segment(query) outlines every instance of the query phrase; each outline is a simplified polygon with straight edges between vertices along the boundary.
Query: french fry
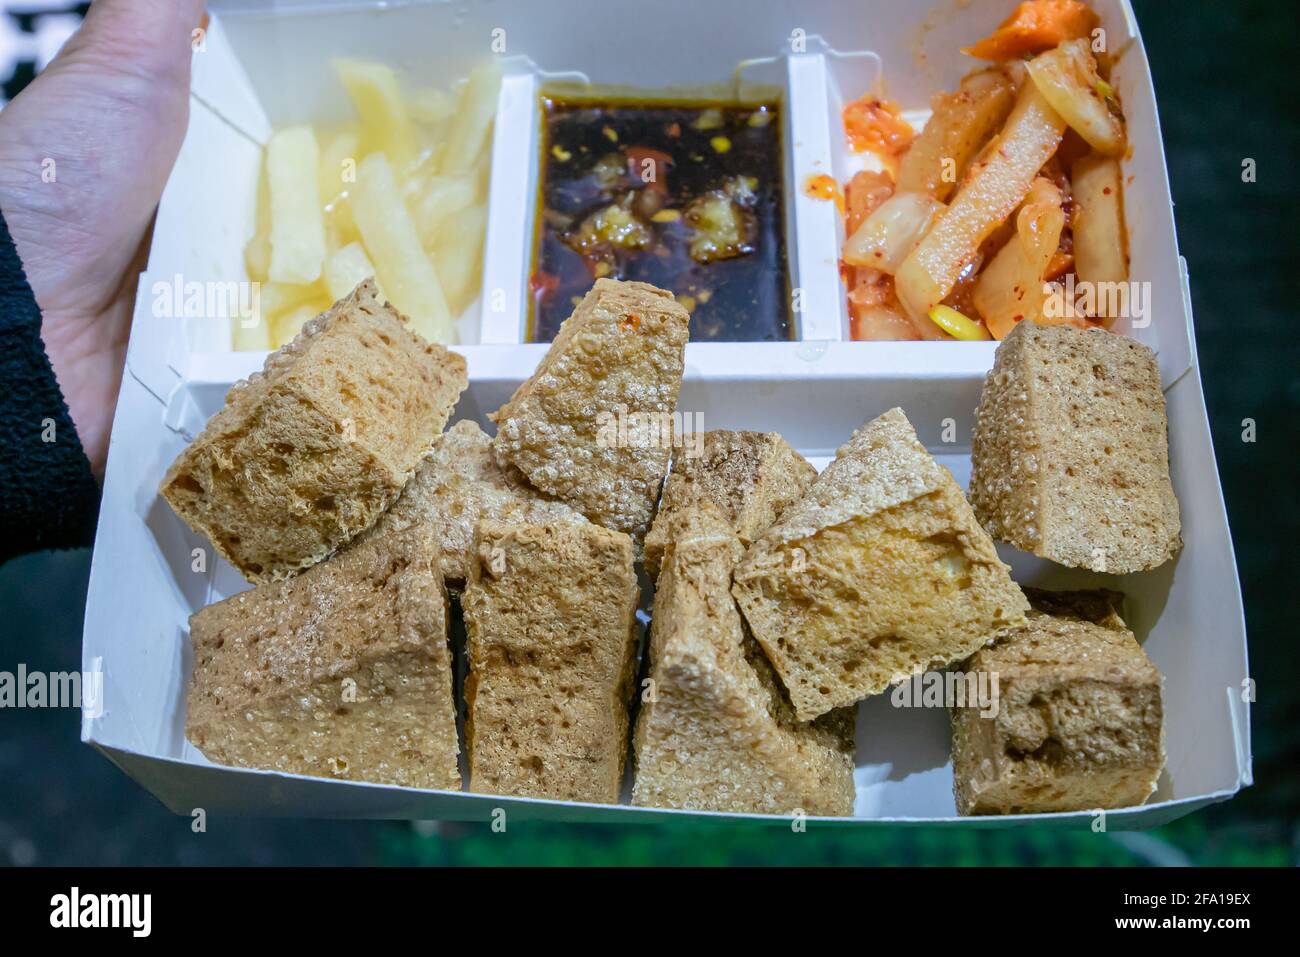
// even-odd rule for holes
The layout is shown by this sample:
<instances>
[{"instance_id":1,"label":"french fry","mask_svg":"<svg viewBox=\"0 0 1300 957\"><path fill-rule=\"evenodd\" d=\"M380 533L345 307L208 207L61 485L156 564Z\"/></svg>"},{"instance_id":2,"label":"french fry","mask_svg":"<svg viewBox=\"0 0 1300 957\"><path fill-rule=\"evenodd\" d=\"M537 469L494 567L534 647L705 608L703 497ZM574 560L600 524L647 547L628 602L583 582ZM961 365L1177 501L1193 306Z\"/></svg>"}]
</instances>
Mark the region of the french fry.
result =
<instances>
[{"instance_id":1,"label":"french fry","mask_svg":"<svg viewBox=\"0 0 1300 957\"><path fill-rule=\"evenodd\" d=\"M446 91L429 88L415 90L410 96L408 102L408 110L413 121L431 127L435 126L451 118L455 111L455 101Z\"/></svg>"},{"instance_id":2,"label":"french fry","mask_svg":"<svg viewBox=\"0 0 1300 957\"><path fill-rule=\"evenodd\" d=\"M982 243L1022 202L1039 170L1055 151L1060 141L1066 124L1032 83L1025 84L1004 127L974 162L955 198L895 273L895 288L900 301L912 319L919 320L948 295L966 265L976 256Z\"/></svg>"},{"instance_id":3,"label":"french fry","mask_svg":"<svg viewBox=\"0 0 1300 957\"><path fill-rule=\"evenodd\" d=\"M1035 180L1016 218L1016 231L994 257L977 279L973 293L973 302L995 339L1002 339L1022 320L1040 321L1044 316L1045 293L1044 288L1045 273L1057 249L1065 221L1060 188L1042 177Z\"/></svg>"},{"instance_id":4,"label":"french fry","mask_svg":"<svg viewBox=\"0 0 1300 957\"><path fill-rule=\"evenodd\" d=\"M447 132L446 143L439 171L445 174L462 174L472 170L479 155L484 150L489 138L496 109L501 77L499 67L494 59L484 59L471 72Z\"/></svg>"},{"instance_id":5,"label":"french fry","mask_svg":"<svg viewBox=\"0 0 1300 957\"><path fill-rule=\"evenodd\" d=\"M358 124L348 124L329 137L321 151L319 178L321 205L328 207L345 195L355 178L356 165L360 160L361 136Z\"/></svg>"},{"instance_id":6,"label":"french fry","mask_svg":"<svg viewBox=\"0 0 1300 957\"><path fill-rule=\"evenodd\" d=\"M396 170L405 171L415 156L415 136L407 110L403 102L395 73L390 67L376 62L336 58L333 63L337 75L350 96L361 119L361 133L365 152L376 151L384 152Z\"/></svg>"},{"instance_id":7,"label":"french fry","mask_svg":"<svg viewBox=\"0 0 1300 957\"><path fill-rule=\"evenodd\" d=\"M321 301L307 303L294 307L274 318L271 322L271 330L274 348L279 348L292 340L301 330L304 324L330 307L330 304Z\"/></svg>"},{"instance_id":8,"label":"french fry","mask_svg":"<svg viewBox=\"0 0 1300 957\"><path fill-rule=\"evenodd\" d=\"M258 316L255 324L246 327L239 316L232 317L232 349L236 351L265 351L273 349L270 325L264 312Z\"/></svg>"},{"instance_id":9,"label":"french fry","mask_svg":"<svg viewBox=\"0 0 1300 957\"><path fill-rule=\"evenodd\" d=\"M260 224L254 234L246 244L244 254L245 265L250 281L265 282L268 278L271 257L270 226L269 221L264 224Z\"/></svg>"},{"instance_id":10,"label":"french fry","mask_svg":"<svg viewBox=\"0 0 1300 957\"><path fill-rule=\"evenodd\" d=\"M321 200L324 210L327 256L359 238L347 199L349 191L355 182L357 165L361 157L361 134L358 124L350 124L336 131L328 140L321 154L320 174Z\"/></svg>"},{"instance_id":11,"label":"french fry","mask_svg":"<svg viewBox=\"0 0 1300 957\"><path fill-rule=\"evenodd\" d=\"M360 116L357 121L314 128L300 126L278 131L268 144L263 176L259 186L255 228L243 251L249 279L262 283L261 323L251 329L234 328L231 335L236 349L273 349L294 336L310 310L313 315L350 292L361 279L374 275L382 293L411 318L413 327L432 340L448 342L454 338L453 312L446 299L450 290L458 313L474 301L480 283L491 155L488 149L501 78L495 62L484 61L454 93L424 87L404 94L393 70L380 63L343 59L334 61L336 72ZM442 280L436 262L448 273Z\"/></svg>"},{"instance_id":12,"label":"french fry","mask_svg":"<svg viewBox=\"0 0 1300 957\"><path fill-rule=\"evenodd\" d=\"M449 216L435 242L433 256L438 275L442 281L449 307L453 315L459 315L471 304L478 294L482 277L483 249L487 220L486 206L478 205L469 207Z\"/></svg>"},{"instance_id":13,"label":"french fry","mask_svg":"<svg viewBox=\"0 0 1300 957\"><path fill-rule=\"evenodd\" d=\"M360 241L360 235L352 216L350 203L346 197L341 197L325 211L327 258L348 244Z\"/></svg>"},{"instance_id":14,"label":"french fry","mask_svg":"<svg viewBox=\"0 0 1300 957\"><path fill-rule=\"evenodd\" d=\"M288 283L309 283L318 280L326 250L323 215L319 199L319 150L313 131L308 126L295 126L276 132L267 144L266 164L271 216L270 240L271 254L267 274L271 281Z\"/></svg>"},{"instance_id":15,"label":"french fry","mask_svg":"<svg viewBox=\"0 0 1300 957\"><path fill-rule=\"evenodd\" d=\"M259 292L259 303L261 314L264 318L272 319L289 310L311 301L322 298L326 294L319 283L296 285L269 282L261 284Z\"/></svg>"},{"instance_id":16,"label":"french fry","mask_svg":"<svg viewBox=\"0 0 1300 957\"><path fill-rule=\"evenodd\" d=\"M955 92L935 97L933 115L900 160L897 181L897 192L923 192L945 203L956 189L961 175L970 160L1005 121L1016 100L1014 83L1003 68L994 68L967 74Z\"/></svg>"},{"instance_id":17,"label":"french fry","mask_svg":"<svg viewBox=\"0 0 1300 957\"><path fill-rule=\"evenodd\" d=\"M414 201L412 210L422 242L427 249L435 245L442 224L450 217L475 204L479 199L479 187L474 177L469 175L455 176L434 176L430 178Z\"/></svg>"},{"instance_id":18,"label":"french fry","mask_svg":"<svg viewBox=\"0 0 1300 957\"><path fill-rule=\"evenodd\" d=\"M419 135L420 155L420 167L427 174L440 170L448 132L456 109L458 98L447 91L428 88L422 88L413 92L408 99L408 110Z\"/></svg>"},{"instance_id":19,"label":"french fry","mask_svg":"<svg viewBox=\"0 0 1300 957\"><path fill-rule=\"evenodd\" d=\"M489 151L480 155L472 174L478 187L478 195L486 201L488 197L492 163L491 153Z\"/></svg>"},{"instance_id":20,"label":"french fry","mask_svg":"<svg viewBox=\"0 0 1300 957\"><path fill-rule=\"evenodd\" d=\"M362 280L375 276L375 269L361 244L356 241L341 248L326 259L324 266L324 278L330 298L336 300L346 297Z\"/></svg>"},{"instance_id":21,"label":"french fry","mask_svg":"<svg viewBox=\"0 0 1300 957\"><path fill-rule=\"evenodd\" d=\"M271 220L269 188L265 168L259 177L255 205L255 232L245 245L244 256L245 266L250 280L256 282L267 282L271 257L270 235Z\"/></svg>"},{"instance_id":22,"label":"french fry","mask_svg":"<svg viewBox=\"0 0 1300 957\"><path fill-rule=\"evenodd\" d=\"M1074 203L1073 231L1075 270L1078 280L1091 283L1122 283L1128 280L1127 235L1123 211L1122 175L1119 160L1092 153L1077 161L1072 169L1071 186ZM1108 326L1117 316L1103 314L1098 317ZM1096 296L1098 303L1104 308L1108 297Z\"/></svg>"},{"instance_id":23,"label":"french fry","mask_svg":"<svg viewBox=\"0 0 1300 957\"><path fill-rule=\"evenodd\" d=\"M435 269L422 248L418 232L405 204L391 165L384 153L373 153L360 163L356 182L349 199L354 219L389 300L412 320L412 326L431 342L451 343L454 330L447 302Z\"/></svg>"}]
</instances>

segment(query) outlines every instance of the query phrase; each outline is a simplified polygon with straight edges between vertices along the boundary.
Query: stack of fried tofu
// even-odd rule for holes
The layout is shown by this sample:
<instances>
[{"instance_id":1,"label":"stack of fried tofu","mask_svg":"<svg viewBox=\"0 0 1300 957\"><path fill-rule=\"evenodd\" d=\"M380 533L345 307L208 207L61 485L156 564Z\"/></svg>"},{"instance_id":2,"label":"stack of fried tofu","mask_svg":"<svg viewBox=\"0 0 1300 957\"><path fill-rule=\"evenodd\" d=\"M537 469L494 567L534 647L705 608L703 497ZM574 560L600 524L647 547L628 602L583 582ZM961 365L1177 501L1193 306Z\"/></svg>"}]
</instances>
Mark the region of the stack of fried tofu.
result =
<instances>
[{"instance_id":1,"label":"stack of fried tofu","mask_svg":"<svg viewBox=\"0 0 1300 957\"><path fill-rule=\"evenodd\" d=\"M401 494L424 452L438 436L466 382L464 359L409 332L404 319L380 299L372 281L364 283L327 313L309 322L294 341L269 357L262 372L231 389L224 407L169 469L160 491L173 509L258 587L200 610L190 620L194 662L186 734L208 757L227 764L430 788L458 787L460 780L441 548L428 527L418 526L345 546L375 523Z\"/></svg>"},{"instance_id":2,"label":"stack of fried tofu","mask_svg":"<svg viewBox=\"0 0 1300 957\"><path fill-rule=\"evenodd\" d=\"M656 505L672 448L663 442L601 443L592 402L618 409L635 422L668 422L677 402L689 316L670 294L642 283L598 282L560 334L537 372L500 411L495 440L467 421L442 430L466 382L463 359L420 339L367 281L268 359L264 371L231 389L225 407L171 467L160 491L180 515L258 587L203 609L190 619L195 661L186 734L209 758L229 764L429 788L461 788L453 674L447 630L447 584L463 588L470 670L464 686L470 786L497 793L614 803L623 777L636 660L638 587L633 558Z\"/></svg>"},{"instance_id":3,"label":"stack of fried tofu","mask_svg":"<svg viewBox=\"0 0 1300 957\"><path fill-rule=\"evenodd\" d=\"M994 546L995 537L1061 564L1115 574L1156 566L1180 547L1177 506L1169 480L1163 401L1151 351L1118 335L1020 323L1001 345L977 414L970 499L927 451L901 409L890 409L857 429L821 474L778 433L717 430L684 441L672 431L690 317L669 293L644 284L597 280L532 375L494 415L494 438L467 420L443 430L466 382L463 359L420 340L366 282L268 360L263 372L231 389L225 407L168 471L161 494L257 587L195 613L187 737L215 762L294 773L523 797L734 813L852 815L854 806L855 704L933 668L998 674L1002 708L994 716L972 707L953 710L954 795L963 815L1122 807L1147 799L1164 764L1160 676L1120 617L1115 594L1022 592ZM449 595L458 595L467 633L462 696L448 634ZM641 653L639 561L654 584L650 634Z\"/></svg>"},{"instance_id":4,"label":"stack of fried tofu","mask_svg":"<svg viewBox=\"0 0 1300 957\"><path fill-rule=\"evenodd\" d=\"M1155 356L1149 348L1129 338L1101 331L1023 322L1001 342L981 396L973 439L970 497L977 516L991 535L1064 566L1112 574L1148 570L1171 560L1181 547L1179 511L1169 472L1166 411ZM961 814L1039 813L1118 808L1142 803L1153 792L1164 763L1161 677L1120 617L1118 593L1106 590L1056 593L1028 590L1033 609L1023 625L1003 631L994 645L969 658L965 671L999 678L1000 699L993 715L968 706L953 709L954 795Z\"/></svg>"},{"instance_id":5,"label":"stack of fried tofu","mask_svg":"<svg viewBox=\"0 0 1300 957\"><path fill-rule=\"evenodd\" d=\"M800 722L762 652L747 631L730 593L731 578L744 550L732 523L712 502L706 501L677 510L669 519L669 538L656 593L649 654L651 668L634 741L636 771L632 801L638 805L727 812L848 815L853 809L854 714L850 709L838 709L809 722Z\"/></svg>"}]
</instances>

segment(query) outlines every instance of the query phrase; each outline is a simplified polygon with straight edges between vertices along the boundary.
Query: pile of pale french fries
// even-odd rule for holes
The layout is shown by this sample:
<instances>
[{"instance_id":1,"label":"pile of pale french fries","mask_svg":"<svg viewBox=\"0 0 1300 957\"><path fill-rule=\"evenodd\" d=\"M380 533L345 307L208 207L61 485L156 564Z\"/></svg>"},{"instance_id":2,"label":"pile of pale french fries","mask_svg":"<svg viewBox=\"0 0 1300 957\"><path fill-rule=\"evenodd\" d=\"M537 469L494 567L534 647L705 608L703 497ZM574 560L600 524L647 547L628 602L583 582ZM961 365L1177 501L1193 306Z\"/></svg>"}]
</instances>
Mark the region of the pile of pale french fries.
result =
<instances>
[{"instance_id":1,"label":"pile of pale french fries","mask_svg":"<svg viewBox=\"0 0 1300 957\"><path fill-rule=\"evenodd\" d=\"M404 92L392 68L369 61L337 60L334 69L356 109L357 121L330 127L299 125L276 130L266 145L255 232L244 250L249 279L261 284L259 321L247 329L238 319L232 324L235 350L272 350L293 339L305 322L328 308L363 280L374 276L383 296L410 319L413 329L432 342L455 343L455 321L477 298L482 275L492 131L501 77L494 61L485 59L453 92L429 89Z\"/></svg>"},{"instance_id":2,"label":"pile of pale french fries","mask_svg":"<svg viewBox=\"0 0 1300 957\"><path fill-rule=\"evenodd\" d=\"M1128 281L1120 160L1128 145L1113 91L1100 76L1088 39L1078 37L1023 61L978 70L965 77L957 91L936 97L929 122L897 160L893 192L882 201L871 201L867 214L846 239L841 258L853 271L850 282L869 285L855 310L855 338L1002 339L1020 320L1110 326L1115 316L1061 317L1045 306L1057 277L1071 270L1079 282L1116 283ZM1076 154L1065 160L1057 153L1070 130ZM953 303L960 282L969 285L959 313Z\"/></svg>"}]
</instances>

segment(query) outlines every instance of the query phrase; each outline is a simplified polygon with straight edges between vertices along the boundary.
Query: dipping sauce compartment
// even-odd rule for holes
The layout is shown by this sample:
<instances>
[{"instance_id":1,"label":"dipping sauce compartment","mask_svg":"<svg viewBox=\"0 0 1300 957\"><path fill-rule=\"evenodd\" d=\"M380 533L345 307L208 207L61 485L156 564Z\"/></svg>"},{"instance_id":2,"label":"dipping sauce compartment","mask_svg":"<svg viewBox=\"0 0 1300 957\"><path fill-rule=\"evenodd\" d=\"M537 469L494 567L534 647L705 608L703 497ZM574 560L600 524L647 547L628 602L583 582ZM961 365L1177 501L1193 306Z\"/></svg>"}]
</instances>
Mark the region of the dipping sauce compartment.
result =
<instances>
[{"instance_id":1,"label":"dipping sauce compartment","mask_svg":"<svg viewBox=\"0 0 1300 957\"><path fill-rule=\"evenodd\" d=\"M507 69L496 124L492 186L493 219L488 228L481 344L548 343L593 281L604 276L649 282L672 291L692 315L691 343L781 343L843 339L837 297L837 240L832 209L803 195L798 184L831 165L823 49L819 40L809 52L754 48L751 56L715 63L716 78L666 88L594 81L582 72L553 73L522 57Z\"/></svg>"},{"instance_id":2,"label":"dipping sauce compartment","mask_svg":"<svg viewBox=\"0 0 1300 957\"><path fill-rule=\"evenodd\" d=\"M548 342L596 277L644 281L672 291L691 315L691 341L777 341L789 339L792 330L784 225L780 104L774 101L752 104L555 98L544 93L541 102L541 164L528 341Z\"/></svg>"}]
</instances>

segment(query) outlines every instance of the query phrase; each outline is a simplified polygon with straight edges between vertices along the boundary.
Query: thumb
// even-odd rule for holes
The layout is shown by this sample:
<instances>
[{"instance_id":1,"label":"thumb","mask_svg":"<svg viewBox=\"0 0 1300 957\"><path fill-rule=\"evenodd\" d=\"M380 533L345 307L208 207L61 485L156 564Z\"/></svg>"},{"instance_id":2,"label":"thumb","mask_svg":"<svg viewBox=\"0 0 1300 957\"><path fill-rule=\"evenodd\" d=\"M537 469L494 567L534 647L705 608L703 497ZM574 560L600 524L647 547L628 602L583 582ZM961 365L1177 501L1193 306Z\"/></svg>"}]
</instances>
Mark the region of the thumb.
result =
<instances>
[{"instance_id":1,"label":"thumb","mask_svg":"<svg viewBox=\"0 0 1300 957\"><path fill-rule=\"evenodd\" d=\"M206 0L93 0L81 27L68 41L51 66L87 65L92 67L136 74L148 79L169 82L183 80L188 88L193 32L207 23Z\"/></svg>"}]
</instances>

